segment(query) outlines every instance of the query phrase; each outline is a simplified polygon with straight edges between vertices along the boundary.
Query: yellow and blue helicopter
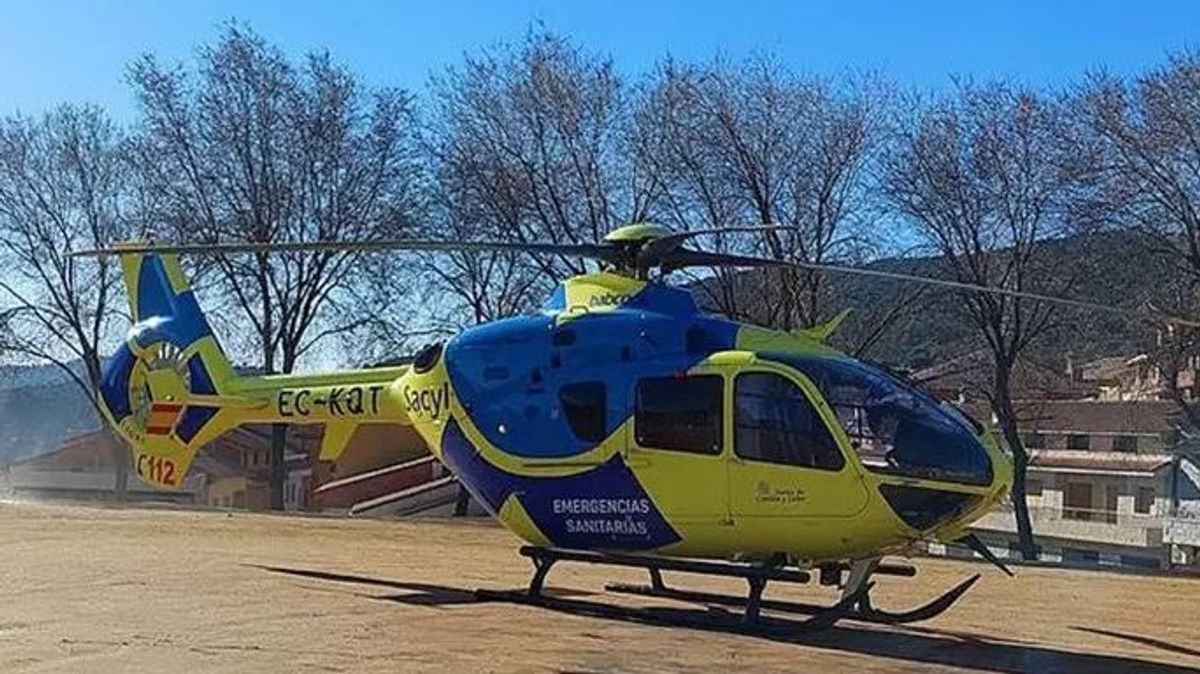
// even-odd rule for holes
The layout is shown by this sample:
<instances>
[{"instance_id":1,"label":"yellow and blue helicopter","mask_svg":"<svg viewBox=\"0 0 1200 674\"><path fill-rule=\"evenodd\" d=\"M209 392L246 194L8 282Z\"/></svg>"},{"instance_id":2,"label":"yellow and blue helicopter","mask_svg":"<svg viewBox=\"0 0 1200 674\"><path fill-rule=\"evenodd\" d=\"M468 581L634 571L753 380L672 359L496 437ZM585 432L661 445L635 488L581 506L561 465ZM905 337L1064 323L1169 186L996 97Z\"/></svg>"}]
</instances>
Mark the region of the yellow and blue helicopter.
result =
<instances>
[{"instance_id":1,"label":"yellow and blue helicopter","mask_svg":"<svg viewBox=\"0 0 1200 674\"><path fill-rule=\"evenodd\" d=\"M324 424L320 459L336 459L360 424L408 424L483 506L522 541L537 570L527 592L487 594L491 598L544 602L541 585L552 564L565 559L649 568L652 586L621 589L665 596L696 597L662 584L661 570L738 575L749 582L745 619L757 620L766 581L808 581L815 570L822 583L842 587L841 601L815 612L811 625L821 628L844 616L890 623L924 619L946 610L979 576L970 579L924 607L900 614L872 608L868 596L873 574L913 575L915 568L881 558L910 552L922 541L962 541L999 564L966 528L1010 491L1012 463L989 430L900 376L834 350L825 341L840 319L807 330L781 332L704 314L687 291L650 278L652 274L696 266L773 266L778 260L712 253L683 245L699 233L761 231L763 227L676 232L643 223L616 229L601 243L576 245L419 241L182 245L125 244L85 254L121 257L135 325L104 367L101 398L111 422L133 448L134 467L144 481L167 488L180 485L198 449L233 427L251 423ZM589 258L600 262L600 271L566 279L538 313L482 324L420 351L409 366L314 374L254 377L237 375L199 307L176 255L346 248L366 250L495 250ZM985 292L1020 293L868 270L808 265L815 269L866 273Z\"/></svg>"}]
</instances>

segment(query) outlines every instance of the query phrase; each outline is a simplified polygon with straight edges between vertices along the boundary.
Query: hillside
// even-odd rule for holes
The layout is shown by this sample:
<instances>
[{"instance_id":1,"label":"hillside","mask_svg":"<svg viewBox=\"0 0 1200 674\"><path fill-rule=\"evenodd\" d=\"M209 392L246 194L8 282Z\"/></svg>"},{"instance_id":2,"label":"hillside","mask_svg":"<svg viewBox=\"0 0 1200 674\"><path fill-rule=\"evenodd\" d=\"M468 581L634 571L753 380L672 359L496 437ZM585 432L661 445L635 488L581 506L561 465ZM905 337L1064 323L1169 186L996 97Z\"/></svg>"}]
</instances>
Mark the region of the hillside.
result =
<instances>
[{"instance_id":1,"label":"hillside","mask_svg":"<svg viewBox=\"0 0 1200 674\"><path fill-rule=\"evenodd\" d=\"M54 449L68 437L98 427L98 419L88 400L70 378L54 366L46 365L15 366L0 366L0 466L5 464Z\"/></svg>"},{"instance_id":2,"label":"hillside","mask_svg":"<svg viewBox=\"0 0 1200 674\"><path fill-rule=\"evenodd\" d=\"M822 306L822 317L829 318L846 307L853 311L833 338L836 345L852 352L873 332L898 303L910 302L864 354L873 359L910 369L919 369L982 347L976 330L962 307L959 293L930 287L917 293L918 286L865 277L830 274ZM1045 291L1049 294L1132 308L1170 281L1169 269L1155 262L1133 236L1126 234L1103 234L1068 238L1043 243L1039 252L1044 265L1066 271L1072 277L1065 287ZM1051 327L1034 346L1035 358L1048 365L1064 366L1069 353L1078 360L1143 351L1154 342L1154 327L1124 317L1065 308L1054 310ZM924 276L950 278L942 258L879 259L870 268ZM748 277L769 272L754 270L745 273ZM752 289L759 283L749 278L745 285ZM696 292L701 303L706 293Z\"/></svg>"}]
</instances>

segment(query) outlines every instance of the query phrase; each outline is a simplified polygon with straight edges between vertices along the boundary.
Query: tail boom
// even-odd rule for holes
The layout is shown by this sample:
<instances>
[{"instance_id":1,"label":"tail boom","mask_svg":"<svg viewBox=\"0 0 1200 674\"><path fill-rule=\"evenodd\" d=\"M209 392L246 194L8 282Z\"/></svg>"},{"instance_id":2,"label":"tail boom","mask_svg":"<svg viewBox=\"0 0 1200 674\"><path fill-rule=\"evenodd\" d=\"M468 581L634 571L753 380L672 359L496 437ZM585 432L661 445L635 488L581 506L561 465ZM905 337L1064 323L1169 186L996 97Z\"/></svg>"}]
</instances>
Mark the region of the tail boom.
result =
<instances>
[{"instance_id":1,"label":"tail boom","mask_svg":"<svg viewBox=\"0 0 1200 674\"><path fill-rule=\"evenodd\" d=\"M407 415L394 386L408 368L386 368L307 375L238 377L200 310L177 260L171 256L128 254L121 257L135 322L122 346L105 363L99 398L110 423L133 448L133 466L142 480L160 487L179 488L198 450L232 427L259 423L326 424L320 458L333 459L341 454L357 426L368 423L407 423Z\"/></svg>"}]
</instances>

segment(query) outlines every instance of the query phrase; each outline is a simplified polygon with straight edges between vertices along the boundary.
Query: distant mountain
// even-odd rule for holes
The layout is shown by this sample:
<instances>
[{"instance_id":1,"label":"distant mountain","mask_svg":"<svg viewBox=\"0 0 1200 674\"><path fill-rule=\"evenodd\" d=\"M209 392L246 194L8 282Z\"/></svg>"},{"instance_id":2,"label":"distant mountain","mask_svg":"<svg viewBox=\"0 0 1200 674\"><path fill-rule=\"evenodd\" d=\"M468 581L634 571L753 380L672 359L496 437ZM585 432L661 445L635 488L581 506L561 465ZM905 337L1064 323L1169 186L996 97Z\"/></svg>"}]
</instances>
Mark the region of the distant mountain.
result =
<instances>
[{"instance_id":1,"label":"distant mountain","mask_svg":"<svg viewBox=\"0 0 1200 674\"><path fill-rule=\"evenodd\" d=\"M32 386L40 386L69 381L69 377L58 367L50 364L39 364L35 365L0 365L0 391L5 391ZM76 361L73 365L72 370L79 374L83 373L82 362Z\"/></svg>"},{"instance_id":2,"label":"distant mountain","mask_svg":"<svg viewBox=\"0 0 1200 674\"><path fill-rule=\"evenodd\" d=\"M963 310L958 292L934 288L923 290L915 300L909 299L918 286L868 277L828 274L822 312L827 319L846 307L853 311L832 338L835 345L851 351L884 322L890 308L904 301L912 302L863 355L905 369L918 370L971 352L983 346L974 324ZM1042 264L1070 277L1067 286L1042 292L1133 309L1174 280L1167 266L1156 261L1135 235L1106 233L1057 239L1039 244ZM1155 343L1153 326L1123 316L1056 307L1051 328L1030 348L1033 360L1064 370L1068 354L1078 362L1106 356L1143 352ZM881 259L866 266L875 269L942 278L952 278L941 257ZM770 271L754 270L746 272L748 290L760 285L752 277ZM774 301L758 292L746 298L761 302ZM694 290L697 300L704 304L705 291Z\"/></svg>"},{"instance_id":3,"label":"distant mountain","mask_svg":"<svg viewBox=\"0 0 1200 674\"><path fill-rule=\"evenodd\" d=\"M55 449L67 438L99 427L99 419L87 398L72 379L58 368L50 365L0 365L0 466Z\"/></svg>"}]
</instances>

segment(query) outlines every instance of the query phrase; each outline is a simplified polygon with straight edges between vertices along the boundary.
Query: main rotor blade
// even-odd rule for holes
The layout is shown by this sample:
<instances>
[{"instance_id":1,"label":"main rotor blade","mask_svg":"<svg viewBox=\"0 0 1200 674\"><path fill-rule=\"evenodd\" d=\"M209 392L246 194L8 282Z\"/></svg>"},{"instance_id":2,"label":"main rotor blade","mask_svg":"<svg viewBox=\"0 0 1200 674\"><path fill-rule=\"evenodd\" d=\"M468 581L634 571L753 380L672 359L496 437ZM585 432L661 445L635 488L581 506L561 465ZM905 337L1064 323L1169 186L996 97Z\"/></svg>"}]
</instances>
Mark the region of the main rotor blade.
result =
<instances>
[{"instance_id":1,"label":"main rotor blade","mask_svg":"<svg viewBox=\"0 0 1200 674\"><path fill-rule=\"evenodd\" d=\"M143 253L216 255L250 253L353 251L376 252L403 250L420 251L473 252L504 252L557 255L588 258L607 261L616 256L611 247L594 244L559 244L482 241L462 241L399 239L389 240L351 242L324 241L302 242L256 242L201 244L161 244L147 243L117 244L112 247L70 252L72 257L101 257Z\"/></svg>"},{"instance_id":2,"label":"main rotor blade","mask_svg":"<svg viewBox=\"0 0 1200 674\"><path fill-rule=\"evenodd\" d=\"M1200 327L1200 322L1174 317L1160 312L1128 309L1095 302L1052 296L1030 292L882 270L821 263L719 254L687 250L679 250L665 256L661 263L664 268L675 269L691 266L793 267L809 270L870 277L946 288L963 291L975 292L1019 298L1071 307L1151 320L1161 323L1176 324L1191 327Z\"/></svg>"}]
</instances>

